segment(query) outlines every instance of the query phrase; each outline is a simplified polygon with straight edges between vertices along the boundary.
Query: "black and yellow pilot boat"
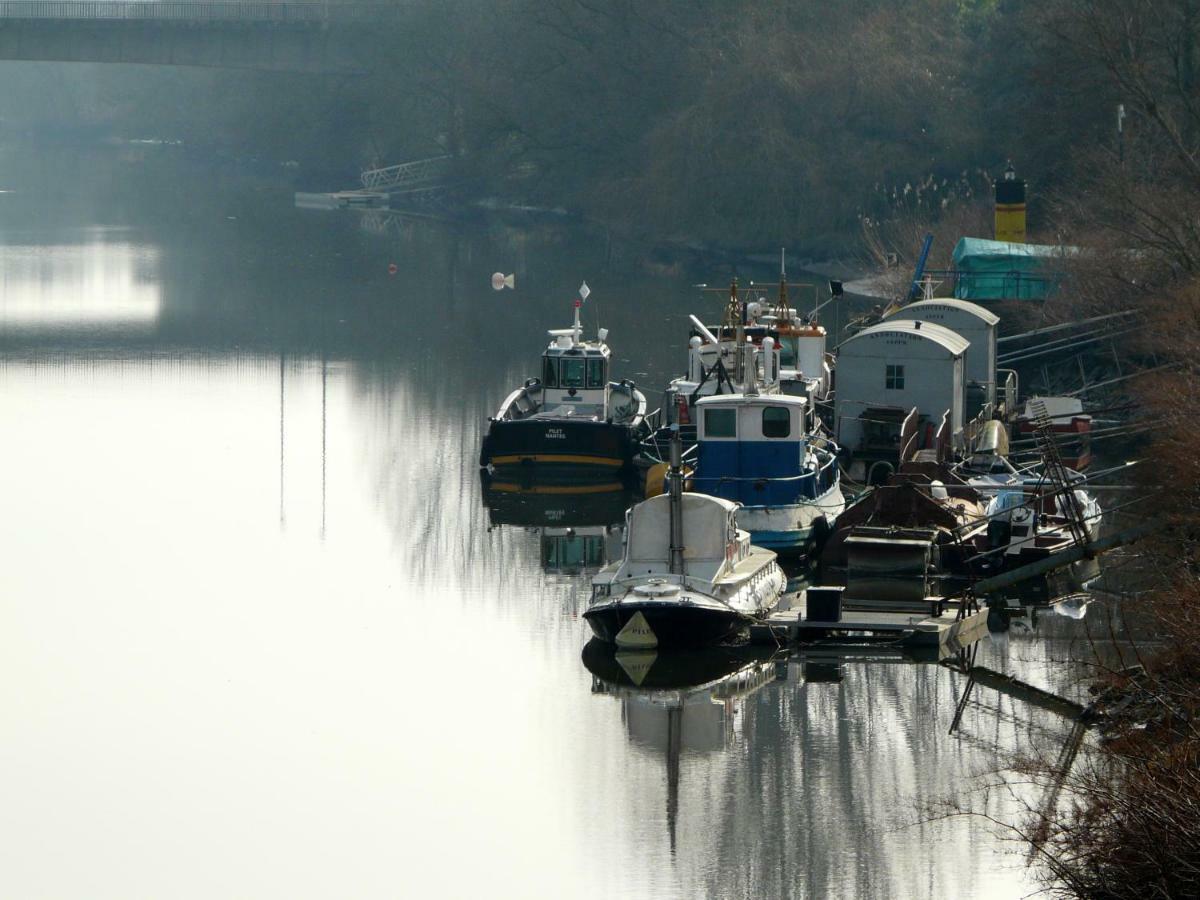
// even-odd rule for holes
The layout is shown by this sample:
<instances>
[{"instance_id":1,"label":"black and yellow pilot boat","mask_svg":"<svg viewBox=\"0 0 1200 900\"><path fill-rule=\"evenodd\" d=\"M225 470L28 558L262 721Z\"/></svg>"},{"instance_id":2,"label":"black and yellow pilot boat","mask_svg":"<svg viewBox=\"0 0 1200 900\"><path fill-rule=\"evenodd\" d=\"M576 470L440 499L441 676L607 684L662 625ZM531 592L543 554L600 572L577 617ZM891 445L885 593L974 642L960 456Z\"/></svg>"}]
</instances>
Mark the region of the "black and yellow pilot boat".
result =
<instances>
[{"instance_id":1,"label":"black and yellow pilot boat","mask_svg":"<svg viewBox=\"0 0 1200 900\"><path fill-rule=\"evenodd\" d=\"M646 398L630 380L610 381L611 352L605 341L607 330L601 328L595 341L583 340L577 304L572 328L549 330L551 341L542 356L541 377L531 378L507 397L491 420L480 451L480 465L501 476L534 469L544 478L574 479L598 476L611 478L629 470L646 415Z\"/></svg>"}]
</instances>

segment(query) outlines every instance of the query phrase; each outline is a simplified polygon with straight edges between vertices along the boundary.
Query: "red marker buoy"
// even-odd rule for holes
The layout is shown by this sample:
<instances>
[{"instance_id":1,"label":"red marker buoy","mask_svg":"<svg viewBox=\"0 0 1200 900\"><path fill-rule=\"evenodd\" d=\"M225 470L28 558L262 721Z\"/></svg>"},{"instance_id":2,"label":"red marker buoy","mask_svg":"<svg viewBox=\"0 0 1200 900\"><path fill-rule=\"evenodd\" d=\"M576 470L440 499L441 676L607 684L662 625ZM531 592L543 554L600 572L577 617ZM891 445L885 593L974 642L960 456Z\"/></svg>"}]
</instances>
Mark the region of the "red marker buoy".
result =
<instances>
[{"instance_id":1,"label":"red marker buoy","mask_svg":"<svg viewBox=\"0 0 1200 900\"><path fill-rule=\"evenodd\" d=\"M398 271L398 266L394 263L390 263L387 268L389 275L396 275Z\"/></svg>"}]
</instances>

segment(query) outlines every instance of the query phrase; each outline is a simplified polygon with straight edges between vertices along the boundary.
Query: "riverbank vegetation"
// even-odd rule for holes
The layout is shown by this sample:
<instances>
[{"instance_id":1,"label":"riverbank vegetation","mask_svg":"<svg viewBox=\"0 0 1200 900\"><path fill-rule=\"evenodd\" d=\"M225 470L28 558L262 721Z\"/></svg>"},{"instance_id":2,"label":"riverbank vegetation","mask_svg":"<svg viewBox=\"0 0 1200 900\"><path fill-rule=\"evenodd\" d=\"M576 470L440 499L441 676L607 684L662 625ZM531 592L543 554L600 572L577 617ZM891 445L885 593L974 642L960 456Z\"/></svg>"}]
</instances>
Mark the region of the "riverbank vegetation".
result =
<instances>
[{"instance_id":1,"label":"riverbank vegetation","mask_svg":"<svg viewBox=\"0 0 1200 900\"><path fill-rule=\"evenodd\" d=\"M58 112L69 108L72 122L129 137L171 138L222 156L296 162L306 189L334 189L351 185L361 167L449 153L464 196L569 208L627 234L707 247L755 249L788 245L799 257L833 253L858 240L861 224L916 210L933 214L974 201L1010 157L1034 183L1034 224L1045 221L1042 199L1071 176L1076 148L1114 139L1112 92L1090 85L1064 86L1033 0L865 0L848 5L818 2L579 0L404 0L360 50L370 75L359 77L103 66L45 68L13 63L0 113L10 131L61 121Z\"/></svg>"},{"instance_id":2,"label":"riverbank vegetation","mask_svg":"<svg viewBox=\"0 0 1200 900\"><path fill-rule=\"evenodd\" d=\"M1049 4L1037 19L1059 68L1061 87L1068 96L1101 95L1115 117L1119 102L1125 114L1121 141L1079 141L1062 147L1069 174L1051 196L1046 220L1082 252L1071 261L1069 307L1061 313L1073 316L1139 307L1146 323L1127 350L1160 370L1133 382L1129 399L1154 426L1139 455L1150 461L1141 477L1151 498L1144 513L1165 526L1142 546L1138 592L1126 598L1119 612L1153 637L1148 645L1112 635L1104 650L1118 661L1102 666L1096 705L1108 722L1099 752L1065 778L1065 803L1046 820L1035 822L1051 890L1059 896L1097 898L1200 896L1200 640L1200 387L1200 93L1196 81L1196 43L1200 12L1191 0L1062 0Z\"/></svg>"}]
</instances>

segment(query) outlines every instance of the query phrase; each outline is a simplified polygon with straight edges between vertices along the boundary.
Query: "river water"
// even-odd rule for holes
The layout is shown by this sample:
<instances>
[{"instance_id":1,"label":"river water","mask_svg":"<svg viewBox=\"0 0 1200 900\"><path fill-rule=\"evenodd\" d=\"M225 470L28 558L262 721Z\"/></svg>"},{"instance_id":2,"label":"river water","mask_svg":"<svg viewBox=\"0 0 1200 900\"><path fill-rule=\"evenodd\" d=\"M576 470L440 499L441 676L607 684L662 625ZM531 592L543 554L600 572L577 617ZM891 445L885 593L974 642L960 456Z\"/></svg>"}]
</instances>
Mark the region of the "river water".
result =
<instances>
[{"instance_id":1,"label":"river water","mask_svg":"<svg viewBox=\"0 0 1200 900\"><path fill-rule=\"evenodd\" d=\"M650 691L595 677L582 662L589 577L571 562L580 551L595 562L614 533L576 521L575 499L541 498L488 514L476 465L481 429L506 392L534 371L546 328L567 326L579 283L591 286L584 325L609 327L618 374L636 379L652 398L683 363L687 313L720 309L690 286L703 273L626 264L594 229L559 222L497 221L466 226L295 209L285 181L198 169L162 151L81 156L8 150L0 162L0 411L4 550L0 588L0 896L28 898L241 897L1018 897L1035 888L1026 848L978 817L945 815L949 803L1006 818L1039 797L989 789L1012 752L1058 753L1071 725L1052 712L976 686L952 735L964 675L883 649L838 659L776 659L749 668L741 686ZM1077 698L1079 623L1046 614L983 641L976 662ZM624 498L590 498L586 518L616 523ZM516 273L516 291L492 291L492 272Z\"/></svg>"}]
</instances>

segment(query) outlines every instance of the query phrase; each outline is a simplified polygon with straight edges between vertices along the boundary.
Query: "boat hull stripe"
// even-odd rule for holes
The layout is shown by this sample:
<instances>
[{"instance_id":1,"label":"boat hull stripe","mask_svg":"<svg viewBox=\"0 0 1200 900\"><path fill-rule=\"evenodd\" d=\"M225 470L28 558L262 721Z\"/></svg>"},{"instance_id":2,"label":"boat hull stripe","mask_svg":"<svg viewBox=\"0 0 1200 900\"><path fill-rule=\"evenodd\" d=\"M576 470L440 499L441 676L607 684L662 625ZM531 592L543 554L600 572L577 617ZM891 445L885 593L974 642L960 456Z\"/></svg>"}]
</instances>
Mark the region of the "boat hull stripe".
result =
<instances>
[{"instance_id":1,"label":"boat hull stripe","mask_svg":"<svg viewBox=\"0 0 1200 900\"><path fill-rule=\"evenodd\" d=\"M525 462L544 463L563 463L583 465L609 466L615 468L619 468L625 465L624 460L618 458L573 454L557 454L534 453L530 454L520 454L493 456L490 461L494 466L521 464Z\"/></svg>"},{"instance_id":2,"label":"boat hull stripe","mask_svg":"<svg viewBox=\"0 0 1200 900\"><path fill-rule=\"evenodd\" d=\"M501 483L492 483L491 490L500 493L507 493L527 495L562 495L618 493L626 489L624 485L618 482L611 484L587 485L538 485L526 487L517 484Z\"/></svg>"}]
</instances>

